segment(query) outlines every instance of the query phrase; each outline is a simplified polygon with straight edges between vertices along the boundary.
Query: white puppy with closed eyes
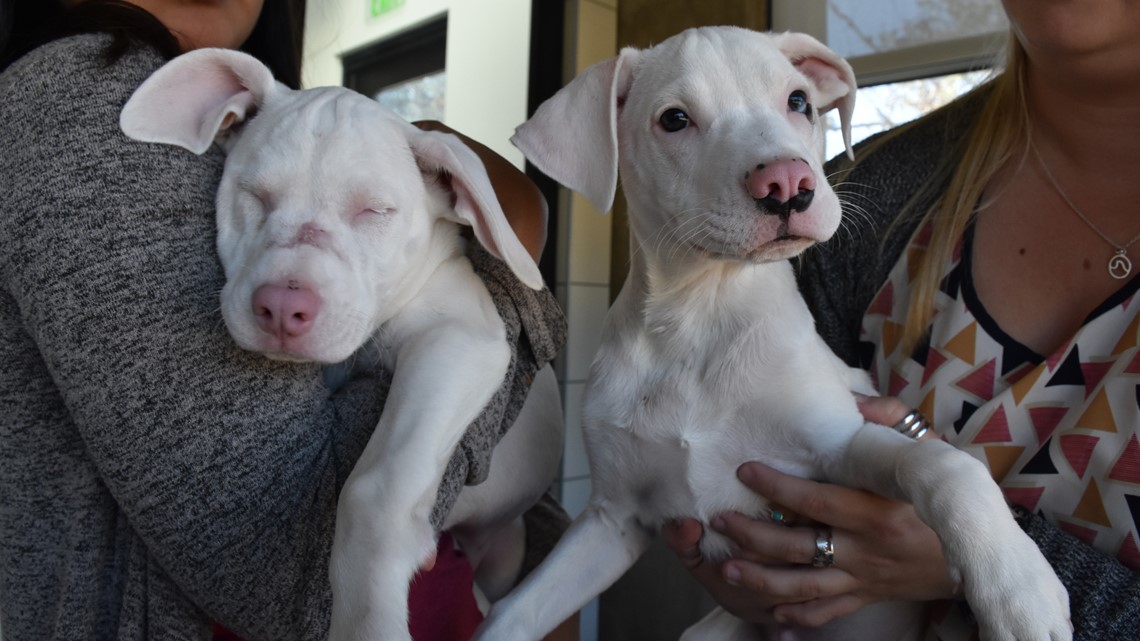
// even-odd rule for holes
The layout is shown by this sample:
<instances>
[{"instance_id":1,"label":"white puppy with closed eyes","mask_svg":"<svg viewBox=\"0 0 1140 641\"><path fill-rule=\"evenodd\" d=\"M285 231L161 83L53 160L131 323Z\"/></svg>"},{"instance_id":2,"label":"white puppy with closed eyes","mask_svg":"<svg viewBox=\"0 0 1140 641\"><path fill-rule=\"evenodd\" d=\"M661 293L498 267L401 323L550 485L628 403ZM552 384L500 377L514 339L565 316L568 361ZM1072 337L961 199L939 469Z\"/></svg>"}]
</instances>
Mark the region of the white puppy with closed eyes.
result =
<instances>
[{"instance_id":1,"label":"white puppy with closed eyes","mask_svg":"<svg viewBox=\"0 0 1140 641\"><path fill-rule=\"evenodd\" d=\"M369 98L341 87L294 91L274 81L268 68L251 56L231 50L200 49L175 58L142 84L120 114L123 131L139 140L175 144L200 154L216 142L228 153L218 193L218 252L227 280L220 303L227 329L240 346L277 359L336 363L372 346L393 378L380 420L340 494L330 564L333 604L330 637L334 640L411 641L407 625L408 581L437 548L430 517L440 482L461 437L502 383L511 357L504 326L490 294L465 255L460 226L471 226L475 238L532 289L544 287L537 267L510 228L481 160L454 135L419 130ZM496 448L487 480L462 491L442 527L453 532L475 566L477 586L492 600L516 582L526 542L520 515L547 490L557 469L562 437L561 408L554 375L548 366L538 372L519 417Z\"/></svg>"}]
</instances>

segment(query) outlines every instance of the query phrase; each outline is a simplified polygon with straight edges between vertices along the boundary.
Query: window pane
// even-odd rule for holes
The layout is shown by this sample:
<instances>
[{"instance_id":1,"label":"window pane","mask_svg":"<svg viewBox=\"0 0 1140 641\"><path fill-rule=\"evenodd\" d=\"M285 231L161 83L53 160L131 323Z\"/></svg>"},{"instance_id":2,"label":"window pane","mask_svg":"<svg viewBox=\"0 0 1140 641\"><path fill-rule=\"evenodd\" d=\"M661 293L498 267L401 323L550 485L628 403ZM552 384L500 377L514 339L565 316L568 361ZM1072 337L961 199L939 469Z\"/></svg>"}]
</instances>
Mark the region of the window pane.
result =
<instances>
[{"instance_id":1,"label":"window pane","mask_svg":"<svg viewBox=\"0 0 1140 641\"><path fill-rule=\"evenodd\" d=\"M998 0L828 0L826 23L828 45L844 57L854 57L958 38L1005 31L1008 24Z\"/></svg>"},{"instance_id":2,"label":"window pane","mask_svg":"<svg viewBox=\"0 0 1140 641\"><path fill-rule=\"evenodd\" d=\"M991 71L974 71L862 88L858 90L855 110L852 120L852 140L854 144L874 134L914 119L947 103L986 80L990 75ZM827 126L825 150L826 157L830 158L843 152L844 148L837 115L834 111L827 114Z\"/></svg>"},{"instance_id":3,"label":"window pane","mask_svg":"<svg viewBox=\"0 0 1140 641\"><path fill-rule=\"evenodd\" d=\"M376 100L409 121L424 120L444 120L446 74L444 70L383 88L374 96Z\"/></svg>"}]
</instances>

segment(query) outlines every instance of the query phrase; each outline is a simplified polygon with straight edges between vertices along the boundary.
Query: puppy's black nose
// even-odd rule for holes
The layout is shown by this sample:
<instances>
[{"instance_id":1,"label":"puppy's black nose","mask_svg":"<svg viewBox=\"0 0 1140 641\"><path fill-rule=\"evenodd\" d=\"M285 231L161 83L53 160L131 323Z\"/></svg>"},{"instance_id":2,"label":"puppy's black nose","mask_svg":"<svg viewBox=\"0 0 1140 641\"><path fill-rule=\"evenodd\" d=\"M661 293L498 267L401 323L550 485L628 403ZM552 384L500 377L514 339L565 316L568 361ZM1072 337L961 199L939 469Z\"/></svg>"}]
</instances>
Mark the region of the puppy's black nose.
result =
<instances>
[{"instance_id":1,"label":"puppy's black nose","mask_svg":"<svg viewBox=\"0 0 1140 641\"><path fill-rule=\"evenodd\" d=\"M802 212L809 208L814 197L814 190L802 190L791 198L782 202L778 199L771 196L754 200L761 212L765 214L781 216L785 218L794 213Z\"/></svg>"},{"instance_id":2,"label":"puppy's black nose","mask_svg":"<svg viewBox=\"0 0 1140 641\"><path fill-rule=\"evenodd\" d=\"M746 189L753 198L762 212L787 218L791 213L805 211L812 202L816 180L815 173L810 164L801 158L791 158L758 165L745 176Z\"/></svg>"}]
</instances>

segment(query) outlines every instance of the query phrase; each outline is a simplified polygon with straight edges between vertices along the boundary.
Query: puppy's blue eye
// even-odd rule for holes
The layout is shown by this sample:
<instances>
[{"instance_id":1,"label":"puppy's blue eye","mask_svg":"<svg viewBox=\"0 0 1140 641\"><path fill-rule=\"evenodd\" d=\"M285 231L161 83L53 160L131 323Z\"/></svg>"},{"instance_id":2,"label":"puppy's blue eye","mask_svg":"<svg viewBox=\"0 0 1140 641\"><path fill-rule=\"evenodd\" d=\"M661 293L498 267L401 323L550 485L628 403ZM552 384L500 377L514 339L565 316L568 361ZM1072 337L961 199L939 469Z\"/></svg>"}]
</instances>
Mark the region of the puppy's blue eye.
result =
<instances>
[{"instance_id":1,"label":"puppy's blue eye","mask_svg":"<svg viewBox=\"0 0 1140 641\"><path fill-rule=\"evenodd\" d=\"M788 98L788 107L790 111L807 115L810 118L812 114L812 107L808 100L806 93L801 90L796 90L791 93Z\"/></svg>"},{"instance_id":2,"label":"puppy's blue eye","mask_svg":"<svg viewBox=\"0 0 1140 641\"><path fill-rule=\"evenodd\" d=\"M670 108L663 113L659 118L659 122L665 131L672 133L687 128L691 122L689 117L683 110L676 108Z\"/></svg>"}]
</instances>

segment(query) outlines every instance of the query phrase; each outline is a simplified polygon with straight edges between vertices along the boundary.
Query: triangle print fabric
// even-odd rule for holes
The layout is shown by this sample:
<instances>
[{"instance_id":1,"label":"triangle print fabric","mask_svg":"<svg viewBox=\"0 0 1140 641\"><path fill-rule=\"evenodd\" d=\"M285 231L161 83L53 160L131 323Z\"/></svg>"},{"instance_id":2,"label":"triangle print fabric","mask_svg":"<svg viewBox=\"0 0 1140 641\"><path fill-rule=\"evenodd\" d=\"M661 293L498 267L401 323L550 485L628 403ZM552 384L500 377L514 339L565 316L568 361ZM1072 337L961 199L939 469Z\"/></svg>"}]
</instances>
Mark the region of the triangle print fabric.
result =
<instances>
[{"instance_id":1,"label":"triangle print fabric","mask_svg":"<svg viewBox=\"0 0 1140 641\"><path fill-rule=\"evenodd\" d=\"M873 352L871 375L881 393L896 396L931 419L940 437L985 463L1009 500L1039 513L1060 528L1136 570L1140 570L1140 443L1136 432L1140 419L1140 302L1135 295L1140 282L1135 278L1094 312L1075 336L1053 354L1039 355L1006 335L989 317L974 292L970 271L972 229L967 232L948 269L937 299L929 340L911 354L903 354L899 341L910 292L911 262L922 255L929 229L918 230L863 318L862 339ZM949 614L936 609L937 639L968 639L972 634Z\"/></svg>"}]
</instances>

